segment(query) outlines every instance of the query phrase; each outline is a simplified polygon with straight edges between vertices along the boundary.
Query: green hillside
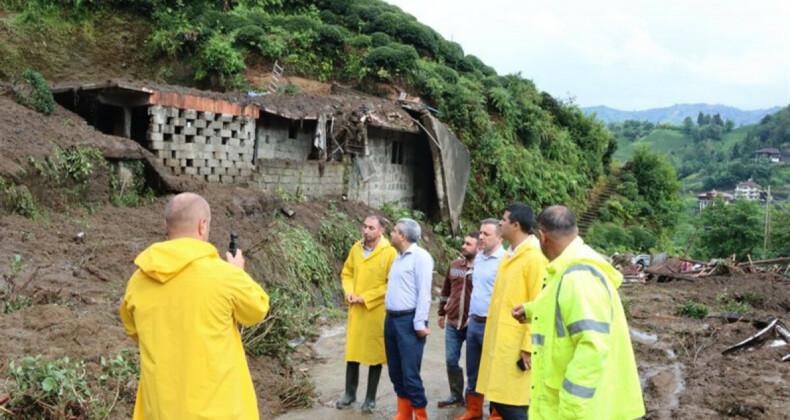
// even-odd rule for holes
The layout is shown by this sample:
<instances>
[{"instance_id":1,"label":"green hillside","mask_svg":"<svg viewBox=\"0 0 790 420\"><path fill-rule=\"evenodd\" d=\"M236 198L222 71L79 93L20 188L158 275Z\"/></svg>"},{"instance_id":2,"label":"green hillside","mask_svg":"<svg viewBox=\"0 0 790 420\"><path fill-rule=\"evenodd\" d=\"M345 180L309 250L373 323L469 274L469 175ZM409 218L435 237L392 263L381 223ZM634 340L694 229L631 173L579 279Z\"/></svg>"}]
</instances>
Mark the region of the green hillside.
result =
<instances>
[{"instance_id":1,"label":"green hillside","mask_svg":"<svg viewBox=\"0 0 790 420\"><path fill-rule=\"evenodd\" d=\"M242 91L262 89L255 76L267 73L275 60L285 64L287 74L326 82L335 81L378 96L404 90L442 112L440 118L451 126L471 152L472 165L463 216L471 221L498 214L509 200L523 200L537 207L551 203L564 203L581 210L592 186L607 171L615 140L602 124L585 115L579 108L539 90L532 81L520 75L499 75L494 69L396 7L382 1L354 0L284 1L278 0L197 1L167 0L62 0L0 0L0 78L9 81L28 67L41 72L50 81L120 77L142 78L205 89Z\"/></svg>"}]
</instances>

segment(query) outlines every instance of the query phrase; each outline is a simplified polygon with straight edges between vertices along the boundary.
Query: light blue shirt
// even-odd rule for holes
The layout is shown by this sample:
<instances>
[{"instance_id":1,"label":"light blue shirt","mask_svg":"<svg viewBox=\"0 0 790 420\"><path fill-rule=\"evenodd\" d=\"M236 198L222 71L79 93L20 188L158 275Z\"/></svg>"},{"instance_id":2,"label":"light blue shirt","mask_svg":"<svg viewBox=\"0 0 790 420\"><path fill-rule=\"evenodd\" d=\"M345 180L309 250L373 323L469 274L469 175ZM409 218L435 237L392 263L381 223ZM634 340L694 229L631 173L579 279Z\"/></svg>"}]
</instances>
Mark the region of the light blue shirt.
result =
<instances>
[{"instance_id":1,"label":"light blue shirt","mask_svg":"<svg viewBox=\"0 0 790 420\"><path fill-rule=\"evenodd\" d=\"M500 261L505 252L502 246L500 246L487 257L484 252L477 253L474 263L474 269L472 277L473 281L473 287L470 302L470 307L469 314L481 317L487 316L495 279L496 278Z\"/></svg>"},{"instance_id":2,"label":"light blue shirt","mask_svg":"<svg viewBox=\"0 0 790 420\"><path fill-rule=\"evenodd\" d=\"M431 300L431 290L434 261L428 252L414 243L403 253L398 255L393 262L389 272L387 290L385 297L385 309L392 311L401 311L415 309L413 324L415 331L426 329Z\"/></svg>"}]
</instances>

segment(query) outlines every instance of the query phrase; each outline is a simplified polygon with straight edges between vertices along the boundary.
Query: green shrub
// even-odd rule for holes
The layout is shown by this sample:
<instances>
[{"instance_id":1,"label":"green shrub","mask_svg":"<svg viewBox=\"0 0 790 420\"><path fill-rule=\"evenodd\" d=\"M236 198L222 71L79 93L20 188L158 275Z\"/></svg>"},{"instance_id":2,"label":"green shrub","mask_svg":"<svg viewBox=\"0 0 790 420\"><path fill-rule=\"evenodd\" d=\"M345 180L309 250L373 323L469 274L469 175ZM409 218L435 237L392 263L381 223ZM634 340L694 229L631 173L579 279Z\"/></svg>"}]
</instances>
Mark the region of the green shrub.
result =
<instances>
[{"instance_id":1,"label":"green shrub","mask_svg":"<svg viewBox=\"0 0 790 420\"><path fill-rule=\"evenodd\" d=\"M742 303L756 307L762 306L765 302L765 296L758 292L752 292L746 291L736 295L735 300Z\"/></svg>"},{"instance_id":2,"label":"green shrub","mask_svg":"<svg viewBox=\"0 0 790 420\"><path fill-rule=\"evenodd\" d=\"M360 238L360 228L352 222L345 213L332 213L329 219L321 222L319 230L319 238L324 245L328 247L334 259L340 261L344 261L348 255L349 250Z\"/></svg>"},{"instance_id":3,"label":"green shrub","mask_svg":"<svg viewBox=\"0 0 790 420\"><path fill-rule=\"evenodd\" d=\"M728 301L726 307L726 311L729 312L741 314L746 314L751 311L751 307L747 304L733 299Z\"/></svg>"},{"instance_id":4,"label":"green shrub","mask_svg":"<svg viewBox=\"0 0 790 420\"><path fill-rule=\"evenodd\" d=\"M266 42L266 33L261 27L250 25L241 27L235 34L234 39L234 45L257 50L261 48L262 44Z\"/></svg>"},{"instance_id":5,"label":"green shrub","mask_svg":"<svg viewBox=\"0 0 790 420\"><path fill-rule=\"evenodd\" d=\"M391 38L388 34L381 32L375 32L370 35L371 39L372 46L377 47L385 46L391 43Z\"/></svg>"},{"instance_id":6,"label":"green shrub","mask_svg":"<svg viewBox=\"0 0 790 420\"><path fill-rule=\"evenodd\" d=\"M341 23L341 21L336 14L329 10L321 10L319 17L324 24L336 25Z\"/></svg>"},{"instance_id":7,"label":"green shrub","mask_svg":"<svg viewBox=\"0 0 790 420\"><path fill-rule=\"evenodd\" d=\"M322 49L330 51L334 51L343 47L350 37L349 32L344 28L334 25L322 25L317 28L317 41Z\"/></svg>"},{"instance_id":8,"label":"green shrub","mask_svg":"<svg viewBox=\"0 0 790 420\"><path fill-rule=\"evenodd\" d=\"M460 44L451 41L443 40L438 41L438 58L451 66L456 67L464 60L464 51Z\"/></svg>"},{"instance_id":9,"label":"green shrub","mask_svg":"<svg viewBox=\"0 0 790 420\"><path fill-rule=\"evenodd\" d=\"M40 355L33 357L24 357L10 363L10 376L16 383L16 389L11 394L11 399L3 406L18 418L55 419L80 418L86 417L91 395L88 385L87 374L84 362L80 361L73 362L67 357L52 361L43 361Z\"/></svg>"},{"instance_id":10,"label":"green shrub","mask_svg":"<svg viewBox=\"0 0 790 420\"><path fill-rule=\"evenodd\" d=\"M51 89L48 82L41 73L28 69L23 72L16 88L16 100L21 104L46 115L51 115L54 110L54 100Z\"/></svg>"},{"instance_id":11,"label":"green shrub","mask_svg":"<svg viewBox=\"0 0 790 420\"><path fill-rule=\"evenodd\" d=\"M397 75L414 68L418 57L416 50L410 46L393 43L387 46L375 48L369 51L366 57L366 64L371 70L372 74L376 74L382 69L392 75Z\"/></svg>"},{"instance_id":12,"label":"green shrub","mask_svg":"<svg viewBox=\"0 0 790 420\"><path fill-rule=\"evenodd\" d=\"M366 49L372 46L372 40L371 36L363 34L354 36L349 43L355 48L360 49Z\"/></svg>"},{"instance_id":13,"label":"green shrub","mask_svg":"<svg viewBox=\"0 0 790 420\"><path fill-rule=\"evenodd\" d=\"M708 307L706 305L692 301L687 301L682 304L676 306L675 313L678 316L682 316L697 319L703 319L708 315L709 311Z\"/></svg>"},{"instance_id":14,"label":"green shrub","mask_svg":"<svg viewBox=\"0 0 790 420\"><path fill-rule=\"evenodd\" d=\"M219 33L215 33L206 41L196 59L196 65L195 80L202 80L210 76L218 76L221 84L235 83L235 76L239 75L245 68L244 61L240 52L233 48L229 39Z\"/></svg>"},{"instance_id":15,"label":"green shrub","mask_svg":"<svg viewBox=\"0 0 790 420\"><path fill-rule=\"evenodd\" d=\"M35 199L30 192L26 185L21 185L17 186L11 185L5 185L5 187L0 190L4 197L4 203L7 210L18 214L29 219L36 219L40 213L39 207Z\"/></svg>"}]
</instances>

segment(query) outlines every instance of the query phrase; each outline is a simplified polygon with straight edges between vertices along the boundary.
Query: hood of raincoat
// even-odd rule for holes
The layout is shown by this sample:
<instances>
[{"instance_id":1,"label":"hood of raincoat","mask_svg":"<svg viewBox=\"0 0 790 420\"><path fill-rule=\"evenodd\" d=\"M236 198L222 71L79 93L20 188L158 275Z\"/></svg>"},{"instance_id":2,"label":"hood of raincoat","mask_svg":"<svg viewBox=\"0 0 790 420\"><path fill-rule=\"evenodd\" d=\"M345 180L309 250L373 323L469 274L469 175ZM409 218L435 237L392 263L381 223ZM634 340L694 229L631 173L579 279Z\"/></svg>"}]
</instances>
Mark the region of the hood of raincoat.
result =
<instances>
[{"instance_id":1,"label":"hood of raincoat","mask_svg":"<svg viewBox=\"0 0 790 420\"><path fill-rule=\"evenodd\" d=\"M559 257L558 257L548 265L547 270L548 274L547 279L552 277L555 272L564 272L569 266L579 264L588 264L593 266L597 269L602 272L615 288L619 288L623 280L623 275L616 269L600 254L584 243L581 237L577 237L569 244Z\"/></svg>"},{"instance_id":2,"label":"hood of raincoat","mask_svg":"<svg viewBox=\"0 0 790 420\"><path fill-rule=\"evenodd\" d=\"M208 257L218 258L219 256L216 248L211 243L192 238L181 238L157 243L150 246L136 257L134 262L137 267L148 276L162 283L170 280L195 260Z\"/></svg>"}]
</instances>

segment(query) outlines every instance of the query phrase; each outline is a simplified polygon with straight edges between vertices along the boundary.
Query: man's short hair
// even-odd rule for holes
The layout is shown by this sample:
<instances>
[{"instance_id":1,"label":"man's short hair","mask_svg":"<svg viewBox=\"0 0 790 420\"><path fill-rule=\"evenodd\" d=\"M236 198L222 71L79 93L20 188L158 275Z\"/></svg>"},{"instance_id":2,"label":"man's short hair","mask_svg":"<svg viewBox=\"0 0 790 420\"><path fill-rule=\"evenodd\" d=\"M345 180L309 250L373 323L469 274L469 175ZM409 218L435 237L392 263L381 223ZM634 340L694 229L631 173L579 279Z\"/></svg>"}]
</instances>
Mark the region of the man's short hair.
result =
<instances>
[{"instance_id":1,"label":"man's short hair","mask_svg":"<svg viewBox=\"0 0 790 420\"><path fill-rule=\"evenodd\" d=\"M465 236L468 237L470 237L476 240L476 241L479 240L480 233L479 231L476 231L469 233Z\"/></svg>"},{"instance_id":2,"label":"man's short hair","mask_svg":"<svg viewBox=\"0 0 790 420\"><path fill-rule=\"evenodd\" d=\"M574 234L578 234L578 230L575 217L571 210L564 206L555 205L543 209L539 216L538 221L540 229L549 234L557 234L562 236Z\"/></svg>"},{"instance_id":3,"label":"man's short hair","mask_svg":"<svg viewBox=\"0 0 790 420\"><path fill-rule=\"evenodd\" d=\"M388 225L389 221L383 216L378 215L374 214L370 214L365 218L372 218L376 219L379 224L380 228L385 228L385 230Z\"/></svg>"},{"instance_id":4,"label":"man's short hair","mask_svg":"<svg viewBox=\"0 0 790 420\"><path fill-rule=\"evenodd\" d=\"M512 203L506 206L505 210L510 212L509 219L511 223L518 222L522 232L530 234L534 233L535 221L535 216L531 207L527 204L515 202L517 203Z\"/></svg>"},{"instance_id":5,"label":"man's short hair","mask_svg":"<svg viewBox=\"0 0 790 420\"><path fill-rule=\"evenodd\" d=\"M396 222L401 225L400 232L404 234L406 238L410 243L414 243L418 242L421 236L421 229L419 224L415 220L407 218L402 218Z\"/></svg>"},{"instance_id":6,"label":"man's short hair","mask_svg":"<svg viewBox=\"0 0 790 420\"><path fill-rule=\"evenodd\" d=\"M494 225L496 229L496 234L497 236L501 236L502 232L502 228L500 222L500 220L495 218L485 218L487 219L483 219L480 223L482 225Z\"/></svg>"}]
</instances>

